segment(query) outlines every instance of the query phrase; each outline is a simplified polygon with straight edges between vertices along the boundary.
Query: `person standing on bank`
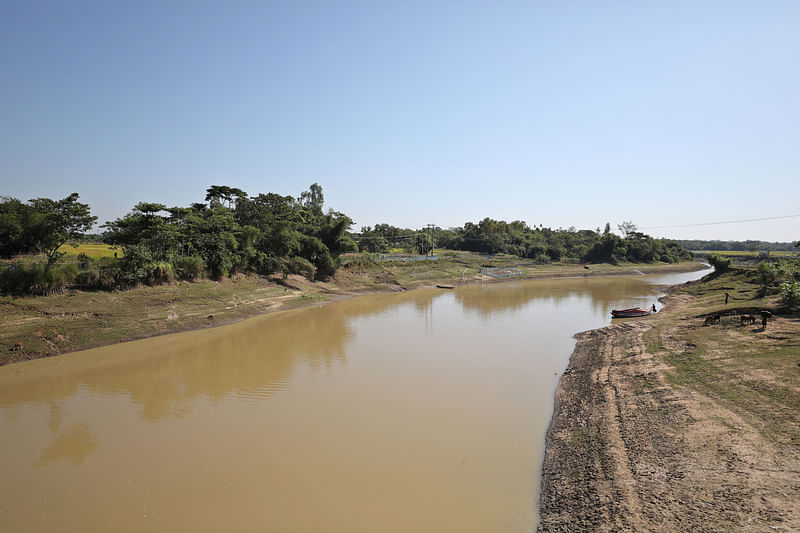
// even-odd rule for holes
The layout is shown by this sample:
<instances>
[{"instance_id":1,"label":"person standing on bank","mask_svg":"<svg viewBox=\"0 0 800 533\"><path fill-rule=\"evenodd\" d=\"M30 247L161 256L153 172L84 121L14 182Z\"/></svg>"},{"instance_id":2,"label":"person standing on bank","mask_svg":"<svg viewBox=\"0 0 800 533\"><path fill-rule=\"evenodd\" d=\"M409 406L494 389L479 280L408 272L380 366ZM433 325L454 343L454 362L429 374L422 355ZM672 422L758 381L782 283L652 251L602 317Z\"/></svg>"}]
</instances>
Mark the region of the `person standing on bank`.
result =
<instances>
[{"instance_id":1,"label":"person standing on bank","mask_svg":"<svg viewBox=\"0 0 800 533\"><path fill-rule=\"evenodd\" d=\"M762 319L762 328L766 330L768 318L771 317L772 313L766 310L764 310L760 312Z\"/></svg>"},{"instance_id":2,"label":"person standing on bank","mask_svg":"<svg viewBox=\"0 0 800 533\"><path fill-rule=\"evenodd\" d=\"M729 304L728 303L729 298L729 294L727 291L725 294L725 305Z\"/></svg>"}]
</instances>

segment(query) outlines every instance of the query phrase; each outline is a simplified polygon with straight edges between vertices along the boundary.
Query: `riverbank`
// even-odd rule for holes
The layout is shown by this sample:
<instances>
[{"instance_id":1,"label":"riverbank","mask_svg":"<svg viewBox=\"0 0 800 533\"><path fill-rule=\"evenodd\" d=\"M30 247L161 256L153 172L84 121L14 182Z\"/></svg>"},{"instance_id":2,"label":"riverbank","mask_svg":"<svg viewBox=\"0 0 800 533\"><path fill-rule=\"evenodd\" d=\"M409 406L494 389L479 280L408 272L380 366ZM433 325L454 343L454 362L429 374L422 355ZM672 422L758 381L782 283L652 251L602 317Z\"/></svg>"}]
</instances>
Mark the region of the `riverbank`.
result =
<instances>
[{"instance_id":1,"label":"riverbank","mask_svg":"<svg viewBox=\"0 0 800 533\"><path fill-rule=\"evenodd\" d=\"M0 365L159 335L222 325L262 314L304 306L317 305L369 292L401 291L440 284L488 283L511 280L579 276L600 276L683 271L702 268L699 263L636 265L597 265L561 264L539 265L508 256L488 257L458 252L435 261L396 262L380 263L368 262L346 265L329 282L312 282L300 276L272 277L238 275L218 281L204 280L110 292L71 290L53 296L14 297L0 297L0 314L4 317L0 329ZM484 273L487 268L502 269L515 268L518 272L514 278L496 278Z\"/></svg>"},{"instance_id":2,"label":"riverbank","mask_svg":"<svg viewBox=\"0 0 800 533\"><path fill-rule=\"evenodd\" d=\"M729 274L677 287L664 298L665 310L646 319L621 322L577 335L577 344L556 391L554 415L547 434L540 505L539 531L800 531L800 390L800 322L797 315L775 315L766 328L756 325L742 325L739 315L767 308L777 312L775 297L760 298L753 269L736 269ZM704 326L705 315L721 314L720 323ZM725 292L731 295L729 304L724 303Z\"/></svg>"}]
</instances>

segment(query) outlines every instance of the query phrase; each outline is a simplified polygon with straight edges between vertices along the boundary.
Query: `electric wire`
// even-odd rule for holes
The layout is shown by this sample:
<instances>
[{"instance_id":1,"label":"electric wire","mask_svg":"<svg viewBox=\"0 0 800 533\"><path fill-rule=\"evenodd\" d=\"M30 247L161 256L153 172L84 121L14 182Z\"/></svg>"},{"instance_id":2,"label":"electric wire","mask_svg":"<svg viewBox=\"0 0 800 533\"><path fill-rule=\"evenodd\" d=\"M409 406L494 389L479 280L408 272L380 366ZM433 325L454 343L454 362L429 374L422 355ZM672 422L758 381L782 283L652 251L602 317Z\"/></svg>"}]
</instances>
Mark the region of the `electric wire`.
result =
<instances>
[{"instance_id":1,"label":"electric wire","mask_svg":"<svg viewBox=\"0 0 800 533\"><path fill-rule=\"evenodd\" d=\"M701 226L718 225L762 221L795 218L800 217L800 213L795 215L790 215L771 217L767 217L748 219L732 220L728 221L710 222L685 224L641 227L640 229L662 229L669 228L692 227Z\"/></svg>"}]
</instances>

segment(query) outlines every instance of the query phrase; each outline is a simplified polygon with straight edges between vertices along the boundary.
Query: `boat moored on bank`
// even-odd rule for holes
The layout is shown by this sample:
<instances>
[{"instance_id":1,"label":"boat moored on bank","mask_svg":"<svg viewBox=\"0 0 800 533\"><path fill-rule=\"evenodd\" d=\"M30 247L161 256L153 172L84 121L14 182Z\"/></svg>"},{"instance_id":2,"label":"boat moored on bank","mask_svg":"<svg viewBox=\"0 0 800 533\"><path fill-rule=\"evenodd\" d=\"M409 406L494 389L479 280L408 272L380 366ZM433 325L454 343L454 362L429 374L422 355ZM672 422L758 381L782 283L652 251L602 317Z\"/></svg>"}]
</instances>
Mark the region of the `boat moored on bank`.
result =
<instances>
[{"instance_id":1,"label":"boat moored on bank","mask_svg":"<svg viewBox=\"0 0 800 533\"><path fill-rule=\"evenodd\" d=\"M650 315L653 311L648 309L636 308L628 308L630 309L616 310L611 311L612 318L621 318L642 317Z\"/></svg>"}]
</instances>

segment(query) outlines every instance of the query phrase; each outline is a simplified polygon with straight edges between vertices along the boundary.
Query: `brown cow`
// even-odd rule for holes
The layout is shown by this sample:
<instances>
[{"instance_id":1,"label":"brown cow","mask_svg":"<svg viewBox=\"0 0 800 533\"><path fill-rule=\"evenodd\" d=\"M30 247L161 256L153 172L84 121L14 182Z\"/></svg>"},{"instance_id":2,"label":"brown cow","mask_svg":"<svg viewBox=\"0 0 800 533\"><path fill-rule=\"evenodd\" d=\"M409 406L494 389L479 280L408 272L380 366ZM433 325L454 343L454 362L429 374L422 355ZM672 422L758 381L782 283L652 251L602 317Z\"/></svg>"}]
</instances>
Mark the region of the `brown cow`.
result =
<instances>
[{"instance_id":1,"label":"brown cow","mask_svg":"<svg viewBox=\"0 0 800 533\"><path fill-rule=\"evenodd\" d=\"M703 325L712 325L714 322L714 317L711 315L710 315L706 317Z\"/></svg>"},{"instance_id":2,"label":"brown cow","mask_svg":"<svg viewBox=\"0 0 800 533\"><path fill-rule=\"evenodd\" d=\"M748 324L755 324L756 320L756 316L749 314L745 314L740 316L741 325L744 326Z\"/></svg>"}]
</instances>

